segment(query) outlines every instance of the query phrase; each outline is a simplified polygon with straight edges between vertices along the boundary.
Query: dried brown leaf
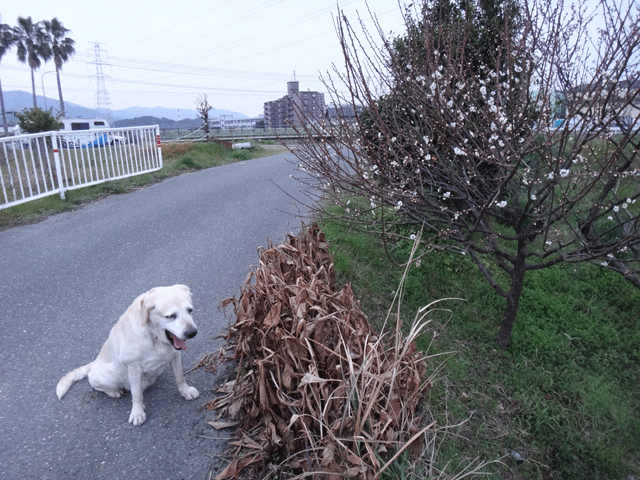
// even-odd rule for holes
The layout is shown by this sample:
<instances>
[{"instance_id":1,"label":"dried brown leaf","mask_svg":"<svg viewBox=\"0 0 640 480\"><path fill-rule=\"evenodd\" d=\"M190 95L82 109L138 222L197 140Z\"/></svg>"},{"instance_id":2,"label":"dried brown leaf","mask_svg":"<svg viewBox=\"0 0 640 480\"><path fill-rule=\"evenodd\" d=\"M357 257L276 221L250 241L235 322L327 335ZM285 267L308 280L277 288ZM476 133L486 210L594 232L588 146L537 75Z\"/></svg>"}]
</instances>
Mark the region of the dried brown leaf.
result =
<instances>
[{"instance_id":1,"label":"dried brown leaf","mask_svg":"<svg viewBox=\"0 0 640 480\"><path fill-rule=\"evenodd\" d=\"M208 424L217 430L235 427L235 426L239 425L239 422L234 422L212 421L207 421L206 423Z\"/></svg>"}]
</instances>

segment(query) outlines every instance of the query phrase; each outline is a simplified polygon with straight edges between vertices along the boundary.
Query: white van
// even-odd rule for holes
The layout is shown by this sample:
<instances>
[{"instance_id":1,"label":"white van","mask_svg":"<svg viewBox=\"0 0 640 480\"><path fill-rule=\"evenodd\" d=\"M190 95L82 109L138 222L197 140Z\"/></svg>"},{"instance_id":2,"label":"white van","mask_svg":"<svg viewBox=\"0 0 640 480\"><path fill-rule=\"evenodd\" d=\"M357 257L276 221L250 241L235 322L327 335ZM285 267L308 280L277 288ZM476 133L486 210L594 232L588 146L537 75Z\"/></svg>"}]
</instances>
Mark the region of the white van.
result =
<instances>
[{"instance_id":1,"label":"white van","mask_svg":"<svg viewBox=\"0 0 640 480\"><path fill-rule=\"evenodd\" d=\"M60 118L59 120L62 125L60 132L70 132L61 136L62 148L80 148L104 146L110 144L126 143L125 137L102 131L91 131L94 130L111 128L106 120L98 118L89 119L77 118Z\"/></svg>"}]
</instances>

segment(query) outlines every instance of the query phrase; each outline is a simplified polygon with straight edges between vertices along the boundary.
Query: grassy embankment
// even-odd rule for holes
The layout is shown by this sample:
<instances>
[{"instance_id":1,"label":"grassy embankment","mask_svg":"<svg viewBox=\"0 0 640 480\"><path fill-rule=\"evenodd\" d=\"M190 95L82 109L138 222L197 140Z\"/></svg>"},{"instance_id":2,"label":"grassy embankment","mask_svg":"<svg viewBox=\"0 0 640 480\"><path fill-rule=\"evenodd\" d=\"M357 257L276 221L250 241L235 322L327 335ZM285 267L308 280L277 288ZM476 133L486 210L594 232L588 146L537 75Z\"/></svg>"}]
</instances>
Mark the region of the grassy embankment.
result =
<instances>
[{"instance_id":1,"label":"grassy embankment","mask_svg":"<svg viewBox=\"0 0 640 480\"><path fill-rule=\"evenodd\" d=\"M213 143L186 143L174 144L166 143L162 145L163 159L163 168L158 171L118 180L108 182L98 185L65 192L65 200L61 200L57 194L9 208L0 210L0 230L24 224L36 222L51 215L76 208L91 201L111 195L124 193L147 186L173 176L188 172L281 153L287 151L284 147L272 145L258 145L250 149L242 150L230 150L220 145Z\"/></svg>"},{"instance_id":2,"label":"grassy embankment","mask_svg":"<svg viewBox=\"0 0 640 480\"><path fill-rule=\"evenodd\" d=\"M499 460L482 469L493 478L516 479L640 479L640 292L616 274L592 265L565 265L528 273L510 349L503 351L494 343L505 303L490 287L469 257L432 251L408 271L402 305L406 324L420 307L437 299L455 297L466 301L446 301L440 306L451 310L434 319L433 329L421 338L418 347L432 354L446 353L444 363L427 401L432 414L441 426L441 441L429 455L435 454L437 469L455 475L474 462ZM320 222L334 253L336 266L341 282L352 282L372 323L385 316L403 269L391 264L380 242L371 236L346 229L329 220ZM405 459L396 466L397 478L423 478L429 459ZM399 264L409 258L410 241L398 241L390 249L392 259ZM402 471L414 472L414 476L401 476Z\"/></svg>"}]
</instances>

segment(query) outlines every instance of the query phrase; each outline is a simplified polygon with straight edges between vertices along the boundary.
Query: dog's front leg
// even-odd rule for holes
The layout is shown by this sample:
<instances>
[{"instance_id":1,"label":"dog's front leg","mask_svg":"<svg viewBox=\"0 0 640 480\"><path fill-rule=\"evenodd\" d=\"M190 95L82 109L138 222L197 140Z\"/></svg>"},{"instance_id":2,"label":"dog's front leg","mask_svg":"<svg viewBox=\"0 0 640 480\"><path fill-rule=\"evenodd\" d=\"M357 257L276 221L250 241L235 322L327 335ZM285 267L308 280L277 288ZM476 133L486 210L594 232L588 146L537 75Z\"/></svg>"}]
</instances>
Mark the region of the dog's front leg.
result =
<instances>
[{"instance_id":1,"label":"dog's front leg","mask_svg":"<svg viewBox=\"0 0 640 480\"><path fill-rule=\"evenodd\" d=\"M132 408L128 422L134 426L138 426L145 422L146 418L145 408L143 402L142 379L142 367L138 364L132 364L128 366L128 376L131 389L132 401Z\"/></svg>"},{"instance_id":2,"label":"dog's front leg","mask_svg":"<svg viewBox=\"0 0 640 480\"><path fill-rule=\"evenodd\" d=\"M184 378L183 370L181 360L181 354L177 352L176 353L170 363L180 394L187 400L193 400L199 396L199 391L194 387L189 386L186 382Z\"/></svg>"}]
</instances>

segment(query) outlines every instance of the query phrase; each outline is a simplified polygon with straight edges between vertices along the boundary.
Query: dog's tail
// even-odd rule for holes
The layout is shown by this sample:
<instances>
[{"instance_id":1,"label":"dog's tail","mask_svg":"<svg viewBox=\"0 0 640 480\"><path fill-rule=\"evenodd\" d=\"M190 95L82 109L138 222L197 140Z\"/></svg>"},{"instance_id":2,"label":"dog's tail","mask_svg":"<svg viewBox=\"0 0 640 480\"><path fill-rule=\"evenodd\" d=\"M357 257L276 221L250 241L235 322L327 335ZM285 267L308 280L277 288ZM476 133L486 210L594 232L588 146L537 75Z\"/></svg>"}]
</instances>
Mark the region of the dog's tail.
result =
<instances>
[{"instance_id":1,"label":"dog's tail","mask_svg":"<svg viewBox=\"0 0 640 480\"><path fill-rule=\"evenodd\" d=\"M58 383L56 388L56 392L59 399L60 399L65 395L72 385L75 382L85 378L90 372L92 363L83 366L75 369L65 375Z\"/></svg>"}]
</instances>

